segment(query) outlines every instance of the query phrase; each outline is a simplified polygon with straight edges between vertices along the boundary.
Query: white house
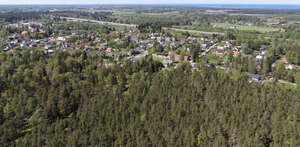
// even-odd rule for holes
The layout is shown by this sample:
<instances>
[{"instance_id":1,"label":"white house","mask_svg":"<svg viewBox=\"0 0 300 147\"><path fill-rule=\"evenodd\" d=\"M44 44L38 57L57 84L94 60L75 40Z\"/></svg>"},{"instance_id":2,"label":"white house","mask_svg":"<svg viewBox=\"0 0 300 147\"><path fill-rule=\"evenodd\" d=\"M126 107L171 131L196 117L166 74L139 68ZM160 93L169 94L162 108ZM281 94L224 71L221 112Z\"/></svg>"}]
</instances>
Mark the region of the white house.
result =
<instances>
[{"instance_id":1,"label":"white house","mask_svg":"<svg viewBox=\"0 0 300 147\"><path fill-rule=\"evenodd\" d=\"M65 37L58 37L57 40L61 41L65 41L66 40Z\"/></svg>"},{"instance_id":2,"label":"white house","mask_svg":"<svg viewBox=\"0 0 300 147\"><path fill-rule=\"evenodd\" d=\"M258 60L263 60L264 58L265 57L261 55L257 55L256 58Z\"/></svg>"},{"instance_id":3,"label":"white house","mask_svg":"<svg viewBox=\"0 0 300 147\"><path fill-rule=\"evenodd\" d=\"M292 70L293 69L293 65L291 64L289 64L284 67L288 70Z\"/></svg>"}]
</instances>

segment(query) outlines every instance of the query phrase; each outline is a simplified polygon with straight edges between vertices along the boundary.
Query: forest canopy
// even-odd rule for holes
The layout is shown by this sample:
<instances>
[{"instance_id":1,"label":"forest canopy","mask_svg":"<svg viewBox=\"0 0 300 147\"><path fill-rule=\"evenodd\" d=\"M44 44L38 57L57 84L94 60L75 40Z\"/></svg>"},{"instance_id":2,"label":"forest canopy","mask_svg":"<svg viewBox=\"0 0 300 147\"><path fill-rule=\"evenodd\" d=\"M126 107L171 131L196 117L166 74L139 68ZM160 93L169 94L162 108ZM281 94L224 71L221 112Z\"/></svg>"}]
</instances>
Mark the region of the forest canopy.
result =
<instances>
[{"instance_id":1,"label":"forest canopy","mask_svg":"<svg viewBox=\"0 0 300 147\"><path fill-rule=\"evenodd\" d=\"M193 71L188 64L183 64L176 68L168 71L161 70L162 66L160 62L153 60L151 56L137 62L127 62L121 65L117 64L110 66L105 66L105 62L100 55L78 51L57 51L52 56L37 50L25 50L27 51L1 52L0 58L0 146L150 146L284 146L300 146L300 108L299 90L284 89L272 84L264 84L249 83L246 76L242 76L238 79L232 78L230 74L203 66L199 71Z\"/></svg>"}]
</instances>

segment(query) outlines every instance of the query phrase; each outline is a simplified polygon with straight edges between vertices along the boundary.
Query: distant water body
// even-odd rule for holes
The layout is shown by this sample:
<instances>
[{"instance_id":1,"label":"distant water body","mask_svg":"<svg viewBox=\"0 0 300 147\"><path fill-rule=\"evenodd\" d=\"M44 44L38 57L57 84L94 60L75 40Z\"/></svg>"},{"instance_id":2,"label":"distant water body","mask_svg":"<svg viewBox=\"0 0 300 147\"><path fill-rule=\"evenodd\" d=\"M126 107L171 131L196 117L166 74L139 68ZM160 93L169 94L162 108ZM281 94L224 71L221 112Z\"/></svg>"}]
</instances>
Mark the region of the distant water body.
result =
<instances>
[{"instance_id":1,"label":"distant water body","mask_svg":"<svg viewBox=\"0 0 300 147\"><path fill-rule=\"evenodd\" d=\"M227 8L244 9L287 9L296 10L300 10L300 5L281 5L263 4L163 4L166 6L175 6L196 7L200 7L217 8Z\"/></svg>"}]
</instances>

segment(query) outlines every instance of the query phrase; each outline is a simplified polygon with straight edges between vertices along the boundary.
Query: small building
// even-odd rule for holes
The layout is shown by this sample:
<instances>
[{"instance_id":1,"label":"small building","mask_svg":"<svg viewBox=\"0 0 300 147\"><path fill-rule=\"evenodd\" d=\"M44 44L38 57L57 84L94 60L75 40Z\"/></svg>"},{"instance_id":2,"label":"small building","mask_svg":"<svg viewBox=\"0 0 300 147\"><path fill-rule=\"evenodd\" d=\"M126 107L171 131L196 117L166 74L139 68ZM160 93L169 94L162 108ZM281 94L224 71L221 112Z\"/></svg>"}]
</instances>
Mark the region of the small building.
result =
<instances>
[{"instance_id":1,"label":"small building","mask_svg":"<svg viewBox=\"0 0 300 147\"><path fill-rule=\"evenodd\" d=\"M291 64L289 64L285 66L285 69L289 70L293 70L293 65Z\"/></svg>"},{"instance_id":2,"label":"small building","mask_svg":"<svg viewBox=\"0 0 300 147\"><path fill-rule=\"evenodd\" d=\"M166 42L170 42L171 40L171 38L170 37L166 37L165 40Z\"/></svg>"},{"instance_id":3,"label":"small building","mask_svg":"<svg viewBox=\"0 0 300 147\"><path fill-rule=\"evenodd\" d=\"M288 64L288 60L286 58L282 58L282 62L286 64Z\"/></svg>"},{"instance_id":4,"label":"small building","mask_svg":"<svg viewBox=\"0 0 300 147\"><path fill-rule=\"evenodd\" d=\"M37 47L37 44L34 42L33 41L30 45L30 47Z\"/></svg>"},{"instance_id":5,"label":"small building","mask_svg":"<svg viewBox=\"0 0 300 147\"><path fill-rule=\"evenodd\" d=\"M187 61L191 60L190 59L190 56L184 56L184 60Z\"/></svg>"},{"instance_id":6,"label":"small building","mask_svg":"<svg viewBox=\"0 0 300 147\"><path fill-rule=\"evenodd\" d=\"M197 63L193 62L189 62L192 68L196 68Z\"/></svg>"},{"instance_id":7,"label":"small building","mask_svg":"<svg viewBox=\"0 0 300 147\"><path fill-rule=\"evenodd\" d=\"M238 56L240 53L238 49L237 48L233 49L233 53L232 51L233 55L234 56Z\"/></svg>"},{"instance_id":8,"label":"small building","mask_svg":"<svg viewBox=\"0 0 300 147\"><path fill-rule=\"evenodd\" d=\"M181 56L181 55L175 53L173 54L174 58L175 61L179 61Z\"/></svg>"},{"instance_id":9,"label":"small building","mask_svg":"<svg viewBox=\"0 0 300 147\"><path fill-rule=\"evenodd\" d=\"M28 34L28 32L26 31L24 31L20 34L24 36Z\"/></svg>"},{"instance_id":10,"label":"small building","mask_svg":"<svg viewBox=\"0 0 300 147\"><path fill-rule=\"evenodd\" d=\"M54 53L54 50L50 49L49 50L45 50L45 53L51 54Z\"/></svg>"},{"instance_id":11,"label":"small building","mask_svg":"<svg viewBox=\"0 0 300 147\"><path fill-rule=\"evenodd\" d=\"M260 45L260 50L265 50L269 47L267 45Z\"/></svg>"},{"instance_id":12,"label":"small building","mask_svg":"<svg viewBox=\"0 0 300 147\"><path fill-rule=\"evenodd\" d=\"M213 64L209 64L208 67L212 69L216 69L216 66Z\"/></svg>"},{"instance_id":13,"label":"small building","mask_svg":"<svg viewBox=\"0 0 300 147\"><path fill-rule=\"evenodd\" d=\"M225 48L220 48L218 47L215 52L215 54L219 55L223 55L227 53L226 52Z\"/></svg>"},{"instance_id":14,"label":"small building","mask_svg":"<svg viewBox=\"0 0 300 147\"><path fill-rule=\"evenodd\" d=\"M84 46L80 45L77 45L76 44L75 49L80 49Z\"/></svg>"},{"instance_id":15,"label":"small building","mask_svg":"<svg viewBox=\"0 0 300 147\"><path fill-rule=\"evenodd\" d=\"M185 39L183 37L180 42L182 44L186 43L185 42Z\"/></svg>"},{"instance_id":16,"label":"small building","mask_svg":"<svg viewBox=\"0 0 300 147\"><path fill-rule=\"evenodd\" d=\"M261 77L255 74L250 74L249 76L250 80L249 78L250 82L259 82L263 79L259 78Z\"/></svg>"},{"instance_id":17,"label":"small building","mask_svg":"<svg viewBox=\"0 0 300 147\"><path fill-rule=\"evenodd\" d=\"M26 47L28 47L28 44L24 42L25 43L21 43L20 46L21 48Z\"/></svg>"},{"instance_id":18,"label":"small building","mask_svg":"<svg viewBox=\"0 0 300 147\"><path fill-rule=\"evenodd\" d=\"M263 60L264 58L264 56L262 55L257 55L256 58L258 60Z\"/></svg>"},{"instance_id":19,"label":"small building","mask_svg":"<svg viewBox=\"0 0 300 147\"><path fill-rule=\"evenodd\" d=\"M261 53L261 55L266 55L267 54L267 50L262 50Z\"/></svg>"},{"instance_id":20,"label":"small building","mask_svg":"<svg viewBox=\"0 0 300 147\"><path fill-rule=\"evenodd\" d=\"M208 46L208 44L203 44L205 43L201 44L202 49L203 48L207 48Z\"/></svg>"},{"instance_id":21,"label":"small building","mask_svg":"<svg viewBox=\"0 0 300 147\"><path fill-rule=\"evenodd\" d=\"M179 61L181 57L181 55L174 53L173 57L174 55L174 60L177 61ZM183 58L185 61L189 61L190 60L190 56L183 56Z\"/></svg>"},{"instance_id":22,"label":"small building","mask_svg":"<svg viewBox=\"0 0 300 147\"><path fill-rule=\"evenodd\" d=\"M106 51L108 52L112 52L114 50L111 48L107 48Z\"/></svg>"},{"instance_id":23,"label":"small building","mask_svg":"<svg viewBox=\"0 0 300 147\"><path fill-rule=\"evenodd\" d=\"M225 50L225 47L221 46L218 46L217 49L221 50Z\"/></svg>"},{"instance_id":24,"label":"small building","mask_svg":"<svg viewBox=\"0 0 300 147\"><path fill-rule=\"evenodd\" d=\"M168 67L171 65L172 65L173 62L170 60L163 60L162 63L166 69Z\"/></svg>"},{"instance_id":25,"label":"small building","mask_svg":"<svg viewBox=\"0 0 300 147\"><path fill-rule=\"evenodd\" d=\"M129 53L127 52L120 52L118 55L118 57L122 58L127 57L129 57Z\"/></svg>"},{"instance_id":26,"label":"small building","mask_svg":"<svg viewBox=\"0 0 300 147\"><path fill-rule=\"evenodd\" d=\"M6 47L2 50L4 51L8 51L12 48L9 47Z\"/></svg>"},{"instance_id":27,"label":"small building","mask_svg":"<svg viewBox=\"0 0 300 147\"><path fill-rule=\"evenodd\" d=\"M57 40L61 41L65 41L66 40L65 37L58 37Z\"/></svg>"}]
</instances>

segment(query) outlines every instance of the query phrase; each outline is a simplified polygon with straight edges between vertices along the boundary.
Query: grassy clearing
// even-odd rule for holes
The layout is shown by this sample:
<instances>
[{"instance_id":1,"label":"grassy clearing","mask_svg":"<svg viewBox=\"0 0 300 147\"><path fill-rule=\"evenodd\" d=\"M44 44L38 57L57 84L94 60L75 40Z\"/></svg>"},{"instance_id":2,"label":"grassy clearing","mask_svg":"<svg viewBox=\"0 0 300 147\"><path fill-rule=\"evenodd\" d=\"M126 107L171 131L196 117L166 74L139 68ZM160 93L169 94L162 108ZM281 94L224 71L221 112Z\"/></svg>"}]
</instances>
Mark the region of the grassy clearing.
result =
<instances>
[{"instance_id":1,"label":"grassy clearing","mask_svg":"<svg viewBox=\"0 0 300 147\"><path fill-rule=\"evenodd\" d=\"M213 23L213 26L217 28L238 29L236 30L245 31L255 31L263 33L265 33L279 31L281 30L278 28L268 27L256 26L240 25L233 24L219 23Z\"/></svg>"},{"instance_id":2,"label":"grassy clearing","mask_svg":"<svg viewBox=\"0 0 300 147\"><path fill-rule=\"evenodd\" d=\"M159 61L161 62L166 59L155 56L151 56L153 57L153 60Z\"/></svg>"},{"instance_id":3,"label":"grassy clearing","mask_svg":"<svg viewBox=\"0 0 300 147\"><path fill-rule=\"evenodd\" d=\"M178 26L175 25L171 27L174 28L180 29L191 30L201 31L208 32L222 32L225 31L219 28L208 27L202 26L188 25L184 25Z\"/></svg>"},{"instance_id":4,"label":"grassy clearing","mask_svg":"<svg viewBox=\"0 0 300 147\"><path fill-rule=\"evenodd\" d=\"M276 85L279 87L287 89L293 90L297 89L297 86L293 86L288 84L284 84L276 82Z\"/></svg>"}]
</instances>

